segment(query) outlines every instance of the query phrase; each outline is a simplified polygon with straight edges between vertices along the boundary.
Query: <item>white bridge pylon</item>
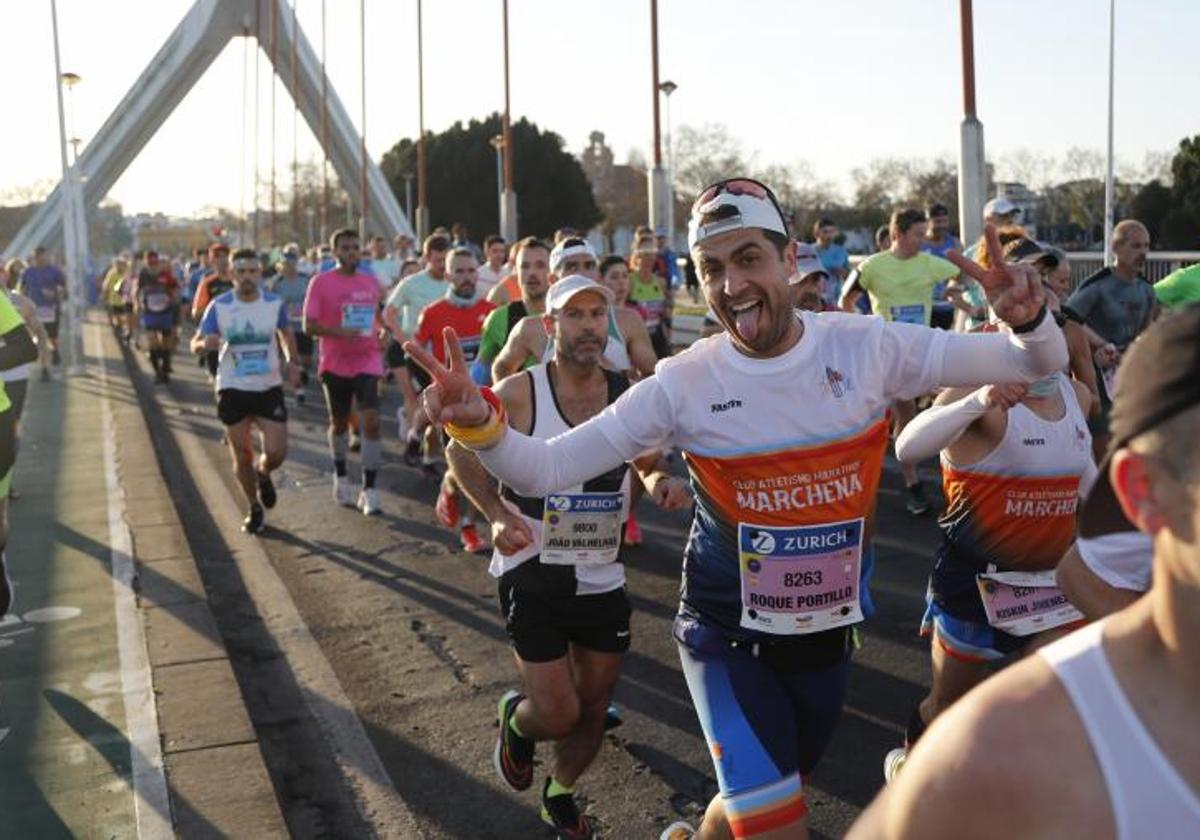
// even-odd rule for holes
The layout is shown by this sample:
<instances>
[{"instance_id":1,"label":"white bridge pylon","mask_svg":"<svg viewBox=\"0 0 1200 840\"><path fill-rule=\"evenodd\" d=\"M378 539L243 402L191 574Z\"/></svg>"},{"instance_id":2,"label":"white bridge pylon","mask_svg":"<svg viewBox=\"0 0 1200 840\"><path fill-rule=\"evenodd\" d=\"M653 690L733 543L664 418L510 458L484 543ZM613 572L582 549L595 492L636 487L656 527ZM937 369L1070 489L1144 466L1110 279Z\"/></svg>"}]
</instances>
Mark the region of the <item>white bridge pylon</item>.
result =
<instances>
[{"instance_id":1,"label":"white bridge pylon","mask_svg":"<svg viewBox=\"0 0 1200 840\"><path fill-rule=\"evenodd\" d=\"M291 10L283 0L197 0L74 164L83 183L83 204L88 211L93 210L232 38L245 34L258 40L270 63L269 26L270 4L275 4L277 66L272 67L320 144L321 134L323 73L320 61L300 27L293 31ZM358 215L362 215L360 182L361 138L331 84L326 98L328 145L325 150L336 175L349 195ZM413 234L408 221L378 166L367 156L366 168L369 211L366 230L391 237L398 233ZM62 186L60 182L6 248L4 258L28 254L37 246L61 239ZM297 70L295 87L289 67L293 40L296 47Z\"/></svg>"}]
</instances>

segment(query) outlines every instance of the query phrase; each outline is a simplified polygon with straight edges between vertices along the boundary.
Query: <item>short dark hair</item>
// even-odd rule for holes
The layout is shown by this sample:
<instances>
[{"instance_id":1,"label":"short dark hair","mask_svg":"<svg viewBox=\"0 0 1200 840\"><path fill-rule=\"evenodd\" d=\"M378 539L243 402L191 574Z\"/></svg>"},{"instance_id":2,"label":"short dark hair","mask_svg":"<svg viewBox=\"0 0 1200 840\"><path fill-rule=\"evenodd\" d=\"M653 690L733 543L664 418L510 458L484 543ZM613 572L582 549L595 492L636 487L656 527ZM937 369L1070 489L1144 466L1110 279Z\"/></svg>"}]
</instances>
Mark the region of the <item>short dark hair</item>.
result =
<instances>
[{"instance_id":1,"label":"short dark hair","mask_svg":"<svg viewBox=\"0 0 1200 840\"><path fill-rule=\"evenodd\" d=\"M549 251L551 250L550 246L543 240L535 236L530 235L522 239L517 243L516 252L519 255L522 251L534 248Z\"/></svg>"},{"instance_id":2,"label":"short dark hair","mask_svg":"<svg viewBox=\"0 0 1200 840\"><path fill-rule=\"evenodd\" d=\"M484 239L484 246L485 250L494 244L506 245L506 241L503 236L496 234L491 234Z\"/></svg>"},{"instance_id":3,"label":"short dark hair","mask_svg":"<svg viewBox=\"0 0 1200 840\"><path fill-rule=\"evenodd\" d=\"M832 226L836 225L835 221L828 217L821 217L813 224L813 233L814 237L818 234L821 228Z\"/></svg>"},{"instance_id":4,"label":"short dark hair","mask_svg":"<svg viewBox=\"0 0 1200 840\"><path fill-rule=\"evenodd\" d=\"M359 234L355 229L349 228L342 228L333 232L330 238L330 245L332 249L336 250L340 239L349 238L359 239Z\"/></svg>"},{"instance_id":5,"label":"short dark hair","mask_svg":"<svg viewBox=\"0 0 1200 840\"><path fill-rule=\"evenodd\" d=\"M421 253L444 252L450 250L450 241L448 237L440 234L431 234L424 240Z\"/></svg>"},{"instance_id":6,"label":"short dark hair","mask_svg":"<svg viewBox=\"0 0 1200 840\"><path fill-rule=\"evenodd\" d=\"M890 222L890 227L897 229L900 233L904 233L915 224L928 221L927 217L924 211L918 208L907 207L896 209L893 213Z\"/></svg>"},{"instance_id":7,"label":"short dark hair","mask_svg":"<svg viewBox=\"0 0 1200 840\"><path fill-rule=\"evenodd\" d=\"M455 257L468 257L474 260L476 259L475 253L469 248L464 246L456 247L448 254L448 259L451 259Z\"/></svg>"},{"instance_id":8,"label":"short dark hair","mask_svg":"<svg viewBox=\"0 0 1200 840\"><path fill-rule=\"evenodd\" d=\"M240 248L232 254L232 260L235 261L241 259L261 261L259 254L254 249L248 248Z\"/></svg>"},{"instance_id":9,"label":"short dark hair","mask_svg":"<svg viewBox=\"0 0 1200 840\"><path fill-rule=\"evenodd\" d=\"M616 254L610 254L603 259L599 264L598 268L598 272L601 277L614 265L621 264L628 267L628 264L624 257Z\"/></svg>"},{"instance_id":10,"label":"short dark hair","mask_svg":"<svg viewBox=\"0 0 1200 840\"><path fill-rule=\"evenodd\" d=\"M946 205L939 202L931 203L927 208L927 216L931 218L935 216L949 215L949 211Z\"/></svg>"}]
</instances>

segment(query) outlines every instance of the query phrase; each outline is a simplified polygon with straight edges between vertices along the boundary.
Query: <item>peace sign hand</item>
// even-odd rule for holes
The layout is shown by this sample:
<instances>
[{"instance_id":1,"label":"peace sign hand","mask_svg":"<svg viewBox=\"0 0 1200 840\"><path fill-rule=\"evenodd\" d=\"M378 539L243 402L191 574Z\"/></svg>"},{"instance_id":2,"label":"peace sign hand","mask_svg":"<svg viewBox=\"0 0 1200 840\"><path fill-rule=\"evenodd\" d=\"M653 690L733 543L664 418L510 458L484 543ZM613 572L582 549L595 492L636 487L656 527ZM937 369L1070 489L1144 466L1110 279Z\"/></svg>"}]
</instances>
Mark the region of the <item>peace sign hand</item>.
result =
<instances>
[{"instance_id":1,"label":"peace sign hand","mask_svg":"<svg viewBox=\"0 0 1200 840\"><path fill-rule=\"evenodd\" d=\"M988 254L994 265L988 270L956 251L949 251L945 257L964 273L981 284L992 308L1000 319L1013 327L1019 327L1035 320L1045 303L1045 296L1040 274L1035 266L1023 263L1007 264L1003 262L1002 249L995 226L989 223L984 230Z\"/></svg>"},{"instance_id":2,"label":"peace sign hand","mask_svg":"<svg viewBox=\"0 0 1200 840\"><path fill-rule=\"evenodd\" d=\"M492 410L470 377L469 369L456 333L452 328L446 327L443 331L443 338L450 365L448 369L426 350L410 340L403 343L404 351L428 372L433 381L422 393L423 407L431 422L437 425L448 422L463 427L481 426L490 419Z\"/></svg>"}]
</instances>

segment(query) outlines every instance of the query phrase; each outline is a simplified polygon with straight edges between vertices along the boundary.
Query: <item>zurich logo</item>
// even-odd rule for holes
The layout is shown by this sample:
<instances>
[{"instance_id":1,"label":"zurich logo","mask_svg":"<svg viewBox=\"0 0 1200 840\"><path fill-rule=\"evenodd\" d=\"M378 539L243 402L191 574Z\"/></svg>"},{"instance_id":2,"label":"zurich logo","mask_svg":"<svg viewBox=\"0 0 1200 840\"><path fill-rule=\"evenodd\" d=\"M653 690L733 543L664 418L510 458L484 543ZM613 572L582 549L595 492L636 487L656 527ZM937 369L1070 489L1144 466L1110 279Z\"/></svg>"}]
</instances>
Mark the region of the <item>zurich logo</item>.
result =
<instances>
[{"instance_id":1,"label":"zurich logo","mask_svg":"<svg viewBox=\"0 0 1200 840\"><path fill-rule=\"evenodd\" d=\"M559 511L569 511L571 506L569 497L563 496L551 496L546 499L547 504L552 510Z\"/></svg>"}]
</instances>

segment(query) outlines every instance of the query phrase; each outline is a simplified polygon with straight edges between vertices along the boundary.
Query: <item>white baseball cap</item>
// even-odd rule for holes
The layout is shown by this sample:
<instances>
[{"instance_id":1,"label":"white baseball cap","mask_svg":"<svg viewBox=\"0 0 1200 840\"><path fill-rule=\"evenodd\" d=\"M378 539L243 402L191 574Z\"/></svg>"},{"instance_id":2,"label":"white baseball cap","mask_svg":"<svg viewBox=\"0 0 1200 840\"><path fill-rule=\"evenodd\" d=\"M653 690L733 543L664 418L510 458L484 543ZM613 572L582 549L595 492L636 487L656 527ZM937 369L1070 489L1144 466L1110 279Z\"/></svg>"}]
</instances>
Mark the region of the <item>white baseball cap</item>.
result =
<instances>
[{"instance_id":1,"label":"white baseball cap","mask_svg":"<svg viewBox=\"0 0 1200 840\"><path fill-rule=\"evenodd\" d=\"M983 211L984 218L1009 215L1015 212L1020 213L1020 207L1004 196L999 196L988 201L985 205Z\"/></svg>"},{"instance_id":2,"label":"white baseball cap","mask_svg":"<svg viewBox=\"0 0 1200 840\"><path fill-rule=\"evenodd\" d=\"M689 249L708 238L734 230L758 228L789 236L786 221L772 193L765 185L748 178L733 178L718 182L702 191L693 205L688 228L688 241Z\"/></svg>"},{"instance_id":3,"label":"white baseball cap","mask_svg":"<svg viewBox=\"0 0 1200 840\"><path fill-rule=\"evenodd\" d=\"M568 258L581 255L586 255L596 260L597 256L592 246L587 240L577 237L569 237L556 244L550 254L549 263L551 272L556 272Z\"/></svg>"},{"instance_id":4,"label":"white baseball cap","mask_svg":"<svg viewBox=\"0 0 1200 840\"><path fill-rule=\"evenodd\" d=\"M800 283L811 274L816 273L829 276L820 259L812 243L797 242L797 260L796 273L790 278L789 283Z\"/></svg>"},{"instance_id":5,"label":"white baseball cap","mask_svg":"<svg viewBox=\"0 0 1200 840\"><path fill-rule=\"evenodd\" d=\"M564 308L573 297L582 292L593 291L603 296L608 304L612 304L614 299L612 291L607 287L583 275L576 274L560 279L549 287L546 296L546 314L553 314Z\"/></svg>"}]
</instances>

